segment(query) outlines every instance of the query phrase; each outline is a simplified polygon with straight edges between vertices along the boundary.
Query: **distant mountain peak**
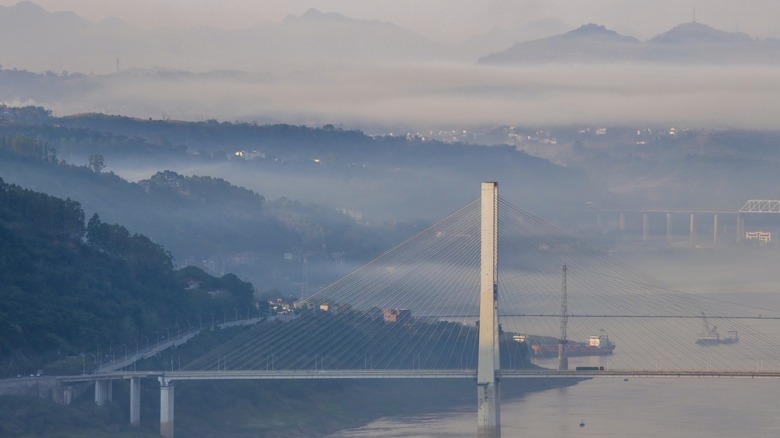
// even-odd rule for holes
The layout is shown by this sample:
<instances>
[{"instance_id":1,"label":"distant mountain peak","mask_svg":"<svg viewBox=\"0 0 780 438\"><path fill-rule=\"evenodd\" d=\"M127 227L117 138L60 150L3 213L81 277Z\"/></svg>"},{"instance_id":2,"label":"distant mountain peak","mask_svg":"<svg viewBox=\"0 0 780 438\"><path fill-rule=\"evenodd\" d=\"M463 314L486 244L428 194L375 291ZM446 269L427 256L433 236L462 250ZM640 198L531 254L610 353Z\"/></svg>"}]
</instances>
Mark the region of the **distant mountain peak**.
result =
<instances>
[{"instance_id":1,"label":"distant mountain peak","mask_svg":"<svg viewBox=\"0 0 780 438\"><path fill-rule=\"evenodd\" d=\"M688 22L676 26L668 31L658 35L648 42L660 42L664 43L671 42L698 40L702 42L751 41L753 39L744 33L733 33L717 29L702 23L694 22Z\"/></svg>"},{"instance_id":2,"label":"distant mountain peak","mask_svg":"<svg viewBox=\"0 0 780 438\"><path fill-rule=\"evenodd\" d=\"M309 8L305 13L301 15L301 18L313 19L334 18L345 18L344 16L336 13L325 13L321 11L316 8Z\"/></svg>"},{"instance_id":3,"label":"distant mountain peak","mask_svg":"<svg viewBox=\"0 0 780 438\"><path fill-rule=\"evenodd\" d=\"M572 34L588 34L597 33L602 34L600 33L616 34L616 32L609 30L603 25L593 23L589 23L584 25L567 33Z\"/></svg>"},{"instance_id":4,"label":"distant mountain peak","mask_svg":"<svg viewBox=\"0 0 780 438\"><path fill-rule=\"evenodd\" d=\"M90 23L73 12L69 11L50 12L34 2L25 0L19 2L12 6L0 6L0 28L24 29L31 29L39 26L50 29L60 26L66 26L69 30L75 27ZM54 32L62 32L67 30L60 28Z\"/></svg>"},{"instance_id":5,"label":"distant mountain peak","mask_svg":"<svg viewBox=\"0 0 780 438\"><path fill-rule=\"evenodd\" d=\"M27 0L23 0L12 6L6 7L10 10L17 13L26 14L33 14L36 16L46 15L57 16L66 16L70 18L80 18L75 12L69 11L51 12L34 2Z\"/></svg>"},{"instance_id":6,"label":"distant mountain peak","mask_svg":"<svg viewBox=\"0 0 780 438\"><path fill-rule=\"evenodd\" d=\"M479 59L479 62L491 63L496 62L501 63L526 62L531 59L535 62L559 62L567 60L573 60L579 62L591 62L605 60L624 60L633 55L636 48L641 43L633 37L622 35L601 25L590 23L566 33L526 42L518 43L506 50L488 55Z\"/></svg>"},{"instance_id":7,"label":"distant mountain peak","mask_svg":"<svg viewBox=\"0 0 780 438\"><path fill-rule=\"evenodd\" d=\"M394 24L387 22L376 20L362 19L349 17L336 12L323 12L316 8L311 8L299 16L289 15L282 21L287 24L331 25L344 26L369 26L398 29L398 27Z\"/></svg>"},{"instance_id":8,"label":"distant mountain peak","mask_svg":"<svg viewBox=\"0 0 780 438\"><path fill-rule=\"evenodd\" d=\"M593 23L589 23L559 36L566 38L596 38L620 40L633 42L638 41L633 37L620 34L610 29L606 28L606 26Z\"/></svg>"},{"instance_id":9,"label":"distant mountain peak","mask_svg":"<svg viewBox=\"0 0 780 438\"><path fill-rule=\"evenodd\" d=\"M341 14L333 12L323 12L316 8L311 8L299 16L290 15L285 18L285 22L308 21L331 22L342 22L351 21L351 19Z\"/></svg>"},{"instance_id":10,"label":"distant mountain peak","mask_svg":"<svg viewBox=\"0 0 780 438\"><path fill-rule=\"evenodd\" d=\"M5 7L0 5L0 9L5 9L14 14L22 14L28 16L36 16L44 14L48 14L49 12L39 5L30 1L27 0L18 2L14 5Z\"/></svg>"},{"instance_id":11,"label":"distant mountain peak","mask_svg":"<svg viewBox=\"0 0 780 438\"><path fill-rule=\"evenodd\" d=\"M780 63L780 40L757 40L743 33L729 32L717 29L701 23L689 22L679 25L645 42L641 42L635 38L619 34L601 25L590 23L566 33L537 40L517 44L509 49L480 58L478 62L493 63L608 62L659 62L720 64L751 63L774 64Z\"/></svg>"},{"instance_id":12,"label":"distant mountain peak","mask_svg":"<svg viewBox=\"0 0 780 438\"><path fill-rule=\"evenodd\" d=\"M44 8L37 4L31 1L27 0L23 0L10 7L11 8L21 10L29 10L46 12Z\"/></svg>"},{"instance_id":13,"label":"distant mountain peak","mask_svg":"<svg viewBox=\"0 0 780 438\"><path fill-rule=\"evenodd\" d=\"M683 23L675 26L667 32L676 32L699 33L728 33L728 32L714 28L708 25L698 22L693 21L691 22Z\"/></svg>"}]
</instances>

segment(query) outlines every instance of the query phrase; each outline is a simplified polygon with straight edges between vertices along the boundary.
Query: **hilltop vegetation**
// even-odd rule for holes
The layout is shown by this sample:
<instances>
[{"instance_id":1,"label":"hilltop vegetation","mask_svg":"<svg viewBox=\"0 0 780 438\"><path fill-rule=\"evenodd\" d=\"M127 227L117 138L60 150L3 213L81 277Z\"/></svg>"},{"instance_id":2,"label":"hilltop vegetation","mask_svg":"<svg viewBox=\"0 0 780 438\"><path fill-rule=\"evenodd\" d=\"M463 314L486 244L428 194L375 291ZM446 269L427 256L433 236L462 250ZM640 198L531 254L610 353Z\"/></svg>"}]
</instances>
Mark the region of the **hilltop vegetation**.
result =
<instances>
[{"instance_id":1,"label":"hilltop vegetation","mask_svg":"<svg viewBox=\"0 0 780 438\"><path fill-rule=\"evenodd\" d=\"M60 199L6 183L0 179L0 368L0 374L7 375L42 368L44 364L95 351L98 344L137 345L138 340L171 327L175 321L197 321L205 315L246 307L253 303L253 286L230 274L217 279L196 268L174 271L170 253L145 236L131 233L121 225L104 223L96 214L85 225L85 215L78 202ZM209 281L200 290L185 290L193 277Z\"/></svg>"}]
</instances>

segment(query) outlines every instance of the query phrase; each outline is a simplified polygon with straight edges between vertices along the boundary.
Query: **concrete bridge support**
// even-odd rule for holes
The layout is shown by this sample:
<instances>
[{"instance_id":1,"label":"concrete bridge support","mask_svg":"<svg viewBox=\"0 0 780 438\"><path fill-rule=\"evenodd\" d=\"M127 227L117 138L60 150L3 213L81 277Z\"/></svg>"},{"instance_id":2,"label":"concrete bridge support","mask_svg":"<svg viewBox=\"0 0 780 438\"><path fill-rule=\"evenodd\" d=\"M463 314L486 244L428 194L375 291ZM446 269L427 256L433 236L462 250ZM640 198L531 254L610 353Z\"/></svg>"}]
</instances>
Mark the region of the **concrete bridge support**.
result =
<instances>
[{"instance_id":1,"label":"concrete bridge support","mask_svg":"<svg viewBox=\"0 0 780 438\"><path fill-rule=\"evenodd\" d=\"M713 245L717 245L719 240L719 216L716 212L713 216Z\"/></svg>"},{"instance_id":2,"label":"concrete bridge support","mask_svg":"<svg viewBox=\"0 0 780 438\"><path fill-rule=\"evenodd\" d=\"M140 378L136 377L130 379L130 424L136 426L140 425L140 404L141 406L140 396L141 392L140 391Z\"/></svg>"},{"instance_id":3,"label":"concrete bridge support","mask_svg":"<svg viewBox=\"0 0 780 438\"><path fill-rule=\"evenodd\" d=\"M668 241L671 242L673 234L672 221L672 213L667 211L666 216L666 236Z\"/></svg>"},{"instance_id":4,"label":"concrete bridge support","mask_svg":"<svg viewBox=\"0 0 780 438\"><path fill-rule=\"evenodd\" d=\"M161 394L160 397L160 436L167 438L174 438L174 383L163 377L159 377Z\"/></svg>"},{"instance_id":5,"label":"concrete bridge support","mask_svg":"<svg viewBox=\"0 0 780 438\"><path fill-rule=\"evenodd\" d=\"M72 403L74 391L72 386L66 386L60 389L61 398L55 401L63 405L67 406Z\"/></svg>"},{"instance_id":6,"label":"concrete bridge support","mask_svg":"<svg viewBox=\"0 0 780 438\"><path fill-rule=\"evenodd\" d=\"M108 402L112 401L112 380L95 380L95 403L99 406L104 406Z\"/></svg>"},{"instance_id":7,"label":"concrete bridge support","mask_svg":"<svg viewBox=\"0 0 780 438\"><path fill-rule=\"evenodd\" d=\"M626 224L625 215L622 211L620 214L619 212L619 220L618 218L619 226L619 230L622 232L626 231Z\"/></svg>"},{"instance_id":8,"label":"concrete bridge support","mask_svg":"<svg viewBox=\"0 0 780 438\"><path fill-rule=\"evenodd\" d=\"M494 182L486 182L482 184L481 199L481 248L480 293L479 344L477 379L478 416L477 423L477 438L500 438L500 400L499 383L496 377L496 371L500 366L499 341L497 270L498 222L498 185Z\"/></svg>"},{"instance_id":9,"label":"concrete bridge support","mask_svg":"<svg viewBox=\"0 0 780 438\"><path fill-rule=\"evenodd\" d=\"M695 213L690 213L690 239L692 243L696 243L696 217Z\"/></svg>"},{"instance_id":10,"label":"concrete bridge support","mask_svg":"<svg viewBox=\"0 0 780 438\"><path fill-rule=\"evenodd\" d=\"M41 382L36 382L36 387L38 387L38 396L45 399L48 394L48 398L55 403L66 406L71 404L74 396L74 390L73 386L56 383L52 383L50 387L49 385L41 385ZM44 386L47 390L46 396L41 392L42 386ZM6 394L8 392L0 391L0 393Z\"/></svg>"},{"instance_id":11,"label":"concrete bridge support","mask_svg":"<svg viewBox=\"0 0 780 438\"><path fill-rule=\"evenodd\" d=\"M644 212L642 217L643 231L642 238L645 242L649 240L649 224L648 213Z\"/></svg>"},{"instance_id":12,"label":"concrete bridge support","mask_svg":"<svg viewBox=\"0 0 780 438\"><path fill-rule=\"evenodd\" d=\"M739 213L738 213L736 217L736 236L737 242L741 242L743 240L744 236L744 218L743 214Z\"/></svg>"}]
</instances>

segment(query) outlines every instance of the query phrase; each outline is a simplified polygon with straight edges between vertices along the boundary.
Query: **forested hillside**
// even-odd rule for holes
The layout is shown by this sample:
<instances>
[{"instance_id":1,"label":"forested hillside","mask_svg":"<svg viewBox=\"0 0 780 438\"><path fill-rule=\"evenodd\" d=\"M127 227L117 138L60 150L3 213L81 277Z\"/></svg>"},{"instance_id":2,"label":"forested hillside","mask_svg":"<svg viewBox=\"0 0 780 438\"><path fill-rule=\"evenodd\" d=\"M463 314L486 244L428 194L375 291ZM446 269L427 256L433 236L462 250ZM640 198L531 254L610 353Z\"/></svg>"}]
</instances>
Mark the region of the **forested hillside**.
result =
<instances>
[{"instance_id":1,"label":"forested hillside","mask_svg":"<svg viewBox=\"0 0 780 438\"><path fill-rule=\"evenodd\" d=\"M170 253L145 236L131 233L121 225L104 223L96 214L85 224L85 215L78 202L60 199L0 181L0 374L5 375L27 370L39 369L43 364L78 356L87 350L94 351L99 344L136 345L136 341L172 327L176 321L197 321L206 316L253 305L253 286L230 274L217 279L196 268L174 271ZM194 279L202 283L203 288L187 289Z\"/></svg>"},{"instance_id":2,"label":"forested hillside","mask_svg":"<svg viewBox=\"0 0 780 438\"><path fill-rule=\"evenodd\" d=\"M369 227L334 209L282 198L269 201L263 196L251 190L236 186L223 179L206 176L186 176L167 170L157 171L134 184L104 169L103 155L95 154L82 165L73 165L59 159L57 150L48 142L20 135L0 136L0 177L24 187L78 201L88 217L97 212L105 222L120 222L134 232L140 232L165 246L171 252L175 266L197 265L218 276L230 271L250 280L263 290L276 289L298 292L304 259L309 269L308 275L314 285L333 280L336 271L350 269L341 260L366 260L415 231L413 226L397 223Z\"/></svg>"}]
</instances>

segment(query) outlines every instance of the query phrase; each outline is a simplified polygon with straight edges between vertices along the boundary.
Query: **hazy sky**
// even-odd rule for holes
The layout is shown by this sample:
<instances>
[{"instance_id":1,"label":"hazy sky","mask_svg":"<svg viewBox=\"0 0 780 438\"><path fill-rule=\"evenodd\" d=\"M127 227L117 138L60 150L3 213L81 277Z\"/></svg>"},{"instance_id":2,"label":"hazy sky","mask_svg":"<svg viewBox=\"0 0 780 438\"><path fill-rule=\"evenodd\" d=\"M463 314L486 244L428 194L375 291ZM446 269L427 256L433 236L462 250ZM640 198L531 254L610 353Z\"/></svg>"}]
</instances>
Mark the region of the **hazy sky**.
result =
<instances>
[{"instance_id":1,"label":"hazy sky","mask_svg":"<svg viewBox=\"0 0 780 438\"><path fill-rule=\"evenodd\" d=\"M337 12L353 18L375 19L394 23L430 37L460 40L496 27L505 28L544 18L554 18L575 26L591 22L605 25L620 32L641 38L647 38L667 30L675 25L692 20L695 11L697 21L728 31L740 30L756 37L780 37L780 0L695 0L689 1L669 0L405 0L124 0L34 0L49 11L71 10L86 18L96 21L109 16L119 17L132 23L159 26L177 25L182 26L204 25L212 27L231 28L247 27L269 21L278 21L290 14L298 15L313 7L325 12ZM0 5L14 5L18 0L0 0Z\"/></svg>"},{"instance_id":2,"label":"hazy sky","mask_svg":"<svg viewBox=\"0 0 780 438\"><path fill-rule=\"evenodd\" d=\"M472 59L432 59L404 61L350 54L358 59L342 60L326 49L322 60L294 45L277 53L255 43L251 48L265 51L263 56L245 56L246 47L207 52L214 56L198 56L199 50L210 49L199 40L191 50L153 52L148 59L133 50L93 52L66 47L50 56L24 52L13 61L11 49L3 65L38 70L112 73L120 56L123 69L159 67L195 71L230 69L264 73L259 77L214 79L182 78L174 82L140 78L107 78L102 86L68 101L33 101L28 97L17 97L13 104L41 104L61 115L87 111L189 120L212 118L315 125L331 123L378 132L403 129L426 131L440 128L468 126L579 123L602 125L626 123L637 126L735 127L776 129L780 124L780 67L765 65L694 66L668 65L579 65L501 66L475 65ZM290 14L299 15L312 8L358 18L392 22L430 37L461 40L496 27L507 28L542 19L556 19L573 26L594 22L642 40L692 20L695 7L697 21L728 31L740 30L756 37L780 36L780 0L695 0L318 0L35 0L48 11L71 10L94 22L112 16L137 24L159 27L203 25L224 28L243 28L281 20ZM156 40L151 44L141 44L137 50L159 48ZM13 5L17 0L0 0L0 5ZM287 55L300 64L284 64ZM236 64L237 60L261 64Z\"/></svg>"}]
</instances>

